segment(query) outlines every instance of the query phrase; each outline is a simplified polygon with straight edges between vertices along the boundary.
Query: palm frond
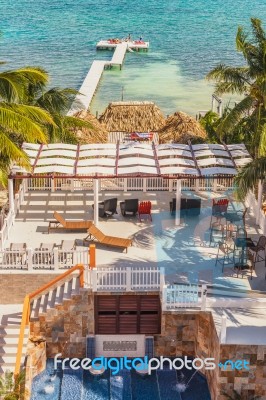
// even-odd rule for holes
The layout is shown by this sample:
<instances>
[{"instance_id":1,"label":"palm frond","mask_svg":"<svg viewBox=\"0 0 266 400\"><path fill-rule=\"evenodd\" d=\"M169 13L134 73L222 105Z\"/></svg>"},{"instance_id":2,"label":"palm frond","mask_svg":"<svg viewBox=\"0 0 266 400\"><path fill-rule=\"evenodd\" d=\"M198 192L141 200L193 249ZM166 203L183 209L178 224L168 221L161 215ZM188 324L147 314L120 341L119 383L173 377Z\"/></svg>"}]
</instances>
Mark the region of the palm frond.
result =
<instances>
[{"instance_id":1,"label":"palm frond","mask_svg":"<svg viewBox=\"0 0 266 400\"><path fill-rule=\"evenodd\" d=\"M254 102L253 98L251 96L247 96L234 107L221 121L217 128L217 131L220 136L221 137L229 131L231 131L240 121L243 117L251 108Z\"/></svg>"},{"instance_id":2,"label":"palm frond","mask_svg":"<svg viewBox=\"0 0 266 400\"><path fill-rule=\"evenodd\" d=\"M250 83L248 79L248 67L235 67L227 66L223 64L220 64L209 72L206 78L209 80L217 80L216 89L217 94L222 94L227 92L224 90L230 90L230 92L242 94L246 91ZM230 84L227 88L226 84Z\"/></svg>"},{"instance_id":3,"label":"palm frond","mask_svg":"<svg viewBox=\"0 0 266 400\"><path fill-rule=\"evenodd\" d=\"M256 159L245 165L234 179L234 183L235 183L237 188L236 191L237 198L240 200L244 200L249 190L252 190L255 186L258 180L264 180L266 176L266 157L261 157Z\"/></svg>"},{"instance_id":4,"label":"palm frond","mask_svg":"<svg viewBox=\"0 0 266 400\"><path fill-rule=\"evenodd\" d=\"M78 92L76 90L69 88L59 89L61 88L53 88L41 95L36 101L36 105L37 105L47 110L52 113L62 114L68 111L74 99Z\"/></svg>"},{"instance_id":5,"label":"palm frond","mask_svg":"<svg viewBox=\"0 0 266 400\"><path fill-rule=\"evenodd\" d=\"M15 70L11 70L0 73L0 98L7 101L17 101L22 99L25 97L25 93L27 89L30 84L34 85L38 84L45 85L48 81L48 76L46 72L42 68L38 67L25 67Z\"/></svg>"},{"instance_id":6,"label":"palm frond","mask_svg":"<svg viewBox=\"0 0 266 400\"><path fill-rule=\"evenodd\" d=\"M4 105L0 102L0 127L11 133L14 133L26 141L32 142L36 142L38 141L44 143L46 142L46 135L40 125L34 122L30 117L18 112L11 107L9 108Z\"/></svg>"},{"instance_id":7,"label":"palm frond","mask_svg":"<svg viewBox=\"0 0 266 400\"><path fill-rule=\"evenodd\" d=\"M94 125L90 122L77 117L68 116L64 116L66 117L63 117L63 123L66 128L84 128L95 129Z\"/></svg>"}]
</instances>

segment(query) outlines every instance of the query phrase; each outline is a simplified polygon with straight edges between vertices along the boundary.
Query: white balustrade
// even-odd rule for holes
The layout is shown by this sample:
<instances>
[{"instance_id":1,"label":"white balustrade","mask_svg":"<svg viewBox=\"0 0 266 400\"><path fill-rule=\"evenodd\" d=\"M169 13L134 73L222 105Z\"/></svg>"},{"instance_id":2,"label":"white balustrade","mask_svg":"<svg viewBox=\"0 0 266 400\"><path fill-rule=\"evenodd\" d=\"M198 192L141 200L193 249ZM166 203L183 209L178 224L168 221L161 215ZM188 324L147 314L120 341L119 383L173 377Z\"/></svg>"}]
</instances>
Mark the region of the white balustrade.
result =
<instances>
[{"instance_id":1,"label":"white balustrade","mask_svg":"<svg viewBox=\"0 0 266 400\"><path fill-rule=\"evenodd\" d=\"M78 264L82 264L85 266L89 266L89 254L87 249L81 250L71 250L65 251L55 248L51 251L43 249L31 249L29 248L22 251L10 250L4 250L0 251L0 270L7 270L12 269L19 270L21 269L30 271L37 270L47 270L68 269Z\"/></svg>"},{"instance_id":2,"label":"white balustrade","mask_svg":"<svg viewBox=\"0 0 266 400\"><path fill-rule=\"evenodd\" d=\"M139 290L160 291L162 275L160 270L156 267L134 267L136 268L118 266L120 267L98 267L90 272L91 276L92 287L93 291L137 291Z\"/></svg>"}]
</instances>

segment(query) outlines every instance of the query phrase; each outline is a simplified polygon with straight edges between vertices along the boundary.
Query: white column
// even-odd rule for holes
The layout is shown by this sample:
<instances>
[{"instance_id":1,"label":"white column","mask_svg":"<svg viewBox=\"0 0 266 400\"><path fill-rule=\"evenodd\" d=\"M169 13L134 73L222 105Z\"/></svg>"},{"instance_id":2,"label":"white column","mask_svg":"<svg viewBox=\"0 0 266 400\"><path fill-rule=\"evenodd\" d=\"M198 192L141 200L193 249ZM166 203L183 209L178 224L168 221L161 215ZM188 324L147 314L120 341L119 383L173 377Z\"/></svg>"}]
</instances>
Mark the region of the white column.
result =
<instances>
[{"instance_id":1,"label":"white column","mask_svg":"<svg viewBox=\"0 0 266 400\"><path fill-rule=\"evenodd\" d=\"M9 204L9 209L13 214L14 212L14 193L13 184L13 180L14 179L10 178L8 180L8 188Z\"/></svg>"},{"instance_id":2,"label":"white column","mask_svg":"<svg viewBox=\"0 0 266 400\"><path fill-rule=\"evenodd\" d=\"M224 314L221 318L221 322L220 339L220 343L222 344L226 343L226 334L227 322L227 318Z\"/></svg>"},{"instance_id":3,"label":"white column","mask_svg":"<svg viewBox=\"0 0 266 400\"><path fill-rule=\"evenodd\" d=\"M99 198L99 183L98 179L94 179L93 181L94 199L94 225L97 226L98 226L99 218L98 206Z\"/></svg>"},{"instance_id":4,"label":"white column","mask_svg":"<svg viewBox=\"0 0 266 400\"><path fill-rule=\"evenodd\" d=\"M169 179L169 192L172 192L173 190L173 179Z\"/></svg>"},{"instance_id":5,"label":"white column","mask_svg":"<svg viewBox=\"0 0 266 400\"><path fill-rule=\"evenodd\" d=\"M176 206L175 221L175 225L180 225L180 217L181 199L181 179L177 179L176 186Z\"/></svg>"},{"instance_id":6,"label":"white column","mask_svg":"<svg viewBox=\"0 0 266 400\"><path fill-rule=\"evenodd\" d=\"M259 224L260 219L260 215L262 206L262 201L263 185L263 181L261 180L259 180L258 187L258 205L256 215L256 224Z\"/></svg>"}]
</instances>

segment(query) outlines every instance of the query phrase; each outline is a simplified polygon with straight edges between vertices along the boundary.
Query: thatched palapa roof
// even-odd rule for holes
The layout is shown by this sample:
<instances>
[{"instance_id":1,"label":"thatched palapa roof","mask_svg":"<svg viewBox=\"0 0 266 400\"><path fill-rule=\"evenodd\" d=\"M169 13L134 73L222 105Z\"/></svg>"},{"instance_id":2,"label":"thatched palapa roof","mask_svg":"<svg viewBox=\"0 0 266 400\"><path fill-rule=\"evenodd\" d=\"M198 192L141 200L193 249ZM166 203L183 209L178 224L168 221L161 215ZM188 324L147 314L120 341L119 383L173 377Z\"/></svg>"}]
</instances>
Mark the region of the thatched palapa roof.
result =
<instances>
[{"instance_id":1,"label":"thatched palapa roof","mask_svg":"<svg viewBox=\"0 0 266 400\"><path fill-rule=\"evenodd\" d=\"M164 126L158 131L160 143L174 142L177 143L187 143L190 139L193 143L202 142L206 139L207 135L205 131L197 121L192 117L182 112L177 112L172 115L168 117Z\"/></svg>"},{"instance_id":2,"label":"thatched palapa roof","mask_svg":"<svg viewBox=\"0 0 266 400\"><path fill-rule=\"evenodd\" d=\"M97 118L88 112L83 110L78 112L74 115L76 117L84 120L92 124L92 128L82 127L84 128L79 129L76 133L77 136L80 144L104 143L108 142L108 133L105 126L98 121Z\"/></svg>"},{"instance_id":3,"label":"thatched palapa roof","mask_svg":"<svg viewBox=\"0 0 266 400\"><path fill-rule=\"evenodd\" d=\"M133 101L129 102L111 102L99 119L100 122L105 124L109 132L141 132L158 131L165 123L165 119L161 111L153 102L144 101L142 102Z\"/></svg>"}]
</instances>

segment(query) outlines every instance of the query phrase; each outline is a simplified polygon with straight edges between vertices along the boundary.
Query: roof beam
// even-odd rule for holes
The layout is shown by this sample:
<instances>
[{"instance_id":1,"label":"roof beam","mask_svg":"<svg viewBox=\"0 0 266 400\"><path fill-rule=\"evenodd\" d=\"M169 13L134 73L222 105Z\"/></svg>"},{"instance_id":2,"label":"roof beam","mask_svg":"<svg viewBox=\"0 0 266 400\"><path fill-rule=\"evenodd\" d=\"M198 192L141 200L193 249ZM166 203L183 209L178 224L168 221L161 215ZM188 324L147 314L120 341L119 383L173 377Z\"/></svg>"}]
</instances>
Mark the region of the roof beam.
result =
<instances>
[{"instance_id":1,"label":"roof beam","mask_svg":"<svg viewBox=\"0 0 266 400\"><path fill-rule=\"evenodd\" d=\"M238 169L238 168L233 157L231 152L228 147L226 143L222 141L222 143L229 156L229 157L231 160L236 170Z\"/></svg>"},{"instance_id":2,"label":"roof beam","mask_svg":"<svg viewBox=\"0 0 266 400\"><path fill-rule=\"evenodd\" d=\"M80 148L80 144L77 144L76 157L74 167L74 175L77 175L77 169L79 158Z\"/></svg>"},{"instance_id":3,"label":"roof beam","mask_svg":"<svg viewBox=\"0 0 266 400\"><path fill-rule=\"evenodd\" d=\"M157 170L157 174L160 176L161 174L159 162L156 148L154 141L152 141L152 147L154 155L155 162Z\"/></svg>"},{"instance_id":4,"label":"roof beam","mask_svg":"<svg viewBox=\"0 0 266 400\"><path fill-rule=\"evenodd\" d=\"M120 142L118 139L116 147L116 153L115 168L115 175L118 175L118 170L119 154L120 146Z\"/></svg>"},{"instance_id":5,"label":"roof beam","mask_svg":"<svg viewBox=\"0 0 266 400\"><path fill-rule=\"evenodd\" d=\"M36 157L32 168L32 174L34 174L34 171L39 159L43 148L43 144L40 144L40 146Z\"/></svg>"},{"instance_id":6,"label":"roof beam","mask_svg":"<svg viewBox=\"0 0 266 400\"><path fill-rule=\"evenodd\" d=\"M188 146L189 144L191 154L196 168L198 172L200 177L202 176L201 171L196 158L192 144L190 140L188 142Z\"/></svg>"}]
</instances>

